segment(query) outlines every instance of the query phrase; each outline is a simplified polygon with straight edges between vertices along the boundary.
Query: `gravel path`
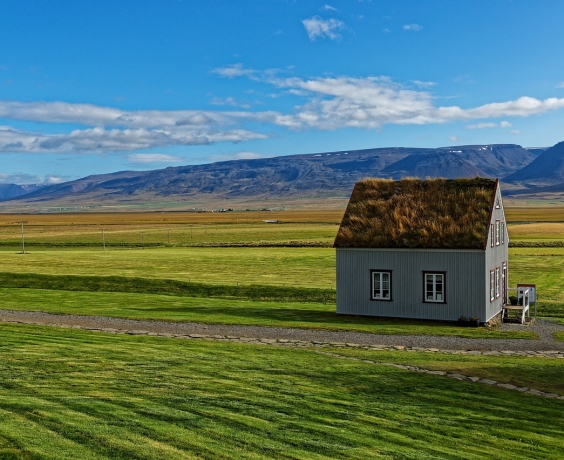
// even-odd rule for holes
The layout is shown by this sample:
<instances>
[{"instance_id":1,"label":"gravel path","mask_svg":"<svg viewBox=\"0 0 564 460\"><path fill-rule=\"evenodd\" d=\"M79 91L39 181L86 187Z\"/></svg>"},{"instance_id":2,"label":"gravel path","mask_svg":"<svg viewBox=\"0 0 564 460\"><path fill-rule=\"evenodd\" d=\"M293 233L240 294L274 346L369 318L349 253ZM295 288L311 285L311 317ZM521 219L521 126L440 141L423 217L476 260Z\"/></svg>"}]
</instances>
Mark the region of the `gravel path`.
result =
<instances>
[{"instance_id":1,"label":"gravel path","mask_svg":"<svg viewBox=\"0 0 564 460\"><path fill-rule=\"evenodd\" d=\"M0 321L4 321L98 329L109 329L125 331L142 331L154 334L169 334L180 335L199 334L207 336L241 337L327 343L351 343L365 345L399 346L411 348L435 348L440 350L493 351L564 351L564 342L555 342L552 332L564 331L564 326L547 321L539 320L532 326L505 324L501 326L500 330L515 330L535 332L539 335L539 340L509 339L491 339L429 336L389 335L372 334L348 331L345 332L271 327L228 325L216 325L192 323L179 323L160 321L134 320L97 316L55 315L42 312L30 312L7 310L0 310Z\"/></svg>"}]
</instances>

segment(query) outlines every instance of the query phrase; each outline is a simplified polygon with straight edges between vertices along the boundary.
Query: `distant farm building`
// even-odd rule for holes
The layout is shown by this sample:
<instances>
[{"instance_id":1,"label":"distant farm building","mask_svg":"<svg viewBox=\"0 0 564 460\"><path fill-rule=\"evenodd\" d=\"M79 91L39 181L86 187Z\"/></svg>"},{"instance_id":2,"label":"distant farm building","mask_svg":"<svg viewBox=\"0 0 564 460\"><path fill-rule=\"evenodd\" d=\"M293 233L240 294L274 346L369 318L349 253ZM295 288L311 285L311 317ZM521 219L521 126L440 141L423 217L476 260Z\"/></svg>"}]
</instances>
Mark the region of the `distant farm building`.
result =
<instances>
[{"instance_id":1,"label":"distant farm building","mask_svg":"<svg viewBox=\"0 0 564 460\"><path fill-rule=\"evenodd\" d=\"M341 314L455 321L461 316L478 318L480 322L485 322L500 313L507 302L508 260L508 237L499 181L481 178L448 180L444 179L423 180L415 179L391 180L369 179L356 183L334 244L337 254L337 313Z\"/></svg>"}]
</instances>

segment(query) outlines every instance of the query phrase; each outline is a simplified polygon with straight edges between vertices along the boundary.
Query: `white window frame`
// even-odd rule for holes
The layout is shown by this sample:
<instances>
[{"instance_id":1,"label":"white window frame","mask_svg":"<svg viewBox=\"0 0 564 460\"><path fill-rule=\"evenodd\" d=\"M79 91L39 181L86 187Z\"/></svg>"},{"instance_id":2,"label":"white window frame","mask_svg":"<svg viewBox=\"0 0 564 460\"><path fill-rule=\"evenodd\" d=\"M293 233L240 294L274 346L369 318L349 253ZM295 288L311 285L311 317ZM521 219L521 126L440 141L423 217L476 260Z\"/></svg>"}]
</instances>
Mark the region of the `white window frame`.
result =
<instances>
[{"instance_id":1,"label":"white window frame","mask_svg":"<svg viewBox=\"0 0 564 460\"><path fill-rule=\"evenodd\" d=\"M435 272L427 271L423 273L423 303L446 303L446 272ZM428 279L429 275L431 278L432 290L428 290ZM438 284L442 286L441 290L436 289Z\"/></svg>"},{"instance_id":2,"label":"white window frame","mask_svg":"<svg viewBox=\"0 0 564 460\"><path fill-rule=\"evenodd\" d=\"M490 224L491 232L490 230L491 236L490 234L491 242L491 247L494 247L495 245L495 236L494 223Z\"/></svg>"},{"instance_id":3,"label":"white window frame","mask_svg":"<svg viewBox=\"0 0 564 460\"><path fill-rule=\"evenodd\" d=\"M392 270L377 270L371 270L371 300L386 301L392 301ZM376 288L377 284L379 287L378 292L376 292ZM388 284L388 289L385 288L386 281ZM387 291L387 296L385 295L385 291ZM385 278L387 274L387 282Z\"/></svg>"},{"instance_id":4,"label":"white window frame","mask_svg":"<svg viewBox=\"0 0 564 460\"><path fill-rule=\"evenodd\" d=\"M495 297L496 299L500 297L500 269L498 266L495 270Z\"/></svg>"},{"instance_id":5,"label":"white window frame","mask_svg":"<svg viewBox=\"0 0 564 460\"><path fill-rule=\"evenodd\" d=\"M500 232L501 222L498 220L496 220L495 223L495 245L498 246L500 245L500 238L501 230Z\"/></svg>"},{"instance_id":6,"label":"white window frame","mask_svg":"<svg viewBox=\"0 0 564 460\"><path fill-rule=\"evenodd\" d=\"M501 222L501 244L504 244L505 242L505 222Z\"/></svg>"},{"instance_id":7,"label":"white window frame","mask_svg":"<svg viewBox=\"0 0 564 460\"><path fill-rule=\"evenodd\" d=\"M490 300L492 303L495 299L495 270L491 270L490 273Z\"/></svg>"}]
</instances>

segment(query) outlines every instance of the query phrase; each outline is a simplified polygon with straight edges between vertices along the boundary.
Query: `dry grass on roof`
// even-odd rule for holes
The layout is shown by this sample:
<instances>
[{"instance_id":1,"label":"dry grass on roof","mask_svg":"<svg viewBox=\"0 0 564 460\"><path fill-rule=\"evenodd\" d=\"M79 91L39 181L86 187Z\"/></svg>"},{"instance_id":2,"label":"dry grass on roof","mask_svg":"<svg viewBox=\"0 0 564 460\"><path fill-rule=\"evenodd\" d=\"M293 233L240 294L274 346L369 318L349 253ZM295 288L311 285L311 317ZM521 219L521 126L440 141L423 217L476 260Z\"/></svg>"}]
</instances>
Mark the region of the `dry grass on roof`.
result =
<instances>
[{"instance_id":1,"label":"dry grass on roof","mask_svg":"<svg viewBox=\"0 0 564 460\"><path fill-rule=\"evenodd\" d=\"M490 208L495 187L495 180L476 178L474 179L435 179L431 180L407 179L396 181L381 179L367 179L357 183L352 194L335 241L335 247L382 248L484 248L487 240Z\"/></svg>"}]
</instances>

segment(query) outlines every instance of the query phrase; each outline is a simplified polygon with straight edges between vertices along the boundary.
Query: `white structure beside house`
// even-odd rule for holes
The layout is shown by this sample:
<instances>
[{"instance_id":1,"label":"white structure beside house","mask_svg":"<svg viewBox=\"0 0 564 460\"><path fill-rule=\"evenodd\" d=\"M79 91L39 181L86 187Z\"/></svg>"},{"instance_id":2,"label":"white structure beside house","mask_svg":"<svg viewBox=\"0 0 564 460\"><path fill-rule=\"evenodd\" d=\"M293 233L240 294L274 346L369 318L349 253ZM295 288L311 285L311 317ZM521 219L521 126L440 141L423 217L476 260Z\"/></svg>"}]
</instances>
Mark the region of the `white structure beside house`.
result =
<instances>
[{"instance_id":1,"label":"white structure beside house","mask_svg":"<svg viewBox=\"0 0 564 460\"><path fill-rule=\"evenodd\" d=\"M501 312L507 301L508 267L508 237L499 180L477 178L467 179L399 180L367 179L356 184L335 241L336 256L337 313L341 314L456 321L461 316L478 318L480 322L485 322Z\"/></svg>"}]
</instances>

